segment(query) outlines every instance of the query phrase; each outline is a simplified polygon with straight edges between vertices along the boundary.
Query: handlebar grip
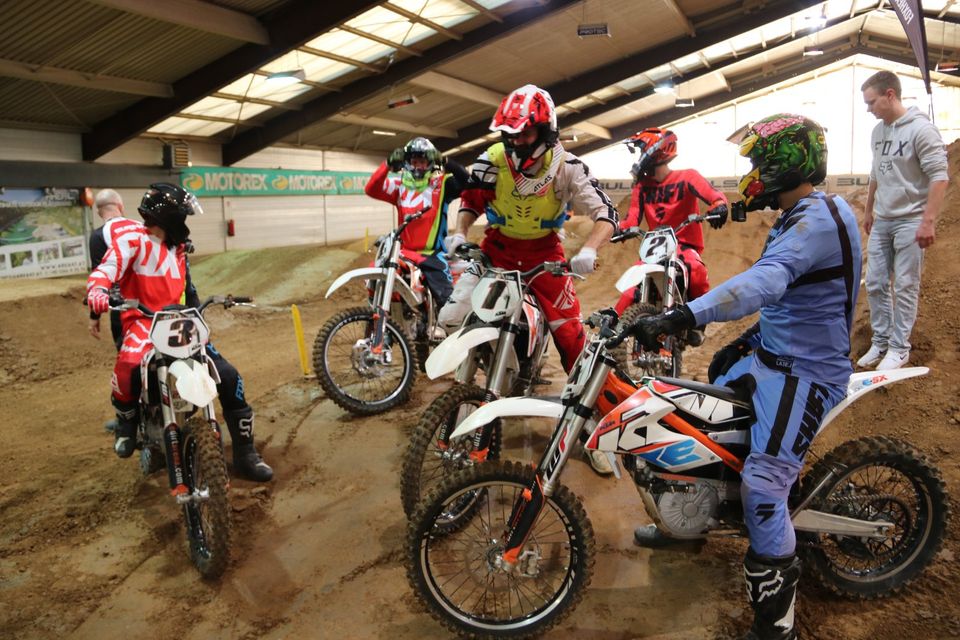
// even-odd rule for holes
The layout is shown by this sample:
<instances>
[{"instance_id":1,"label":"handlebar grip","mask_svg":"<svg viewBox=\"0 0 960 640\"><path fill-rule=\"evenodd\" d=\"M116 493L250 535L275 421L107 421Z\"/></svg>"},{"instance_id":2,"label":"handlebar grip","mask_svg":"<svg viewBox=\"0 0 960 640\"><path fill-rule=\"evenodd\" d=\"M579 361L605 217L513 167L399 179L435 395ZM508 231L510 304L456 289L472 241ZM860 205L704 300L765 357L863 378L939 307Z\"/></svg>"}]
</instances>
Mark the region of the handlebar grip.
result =
<instances>
[{"instance_id":1,"label":"handlebar grip","mask_svg":"<svg viewBox=\"0 0 960 640\"><path fill-rule=\"evenodd\" d=\"M238 304L244 304L253 302L253 298L248 296L232 296L231 299L233 303Z\"/></svg>"}]
</instances>

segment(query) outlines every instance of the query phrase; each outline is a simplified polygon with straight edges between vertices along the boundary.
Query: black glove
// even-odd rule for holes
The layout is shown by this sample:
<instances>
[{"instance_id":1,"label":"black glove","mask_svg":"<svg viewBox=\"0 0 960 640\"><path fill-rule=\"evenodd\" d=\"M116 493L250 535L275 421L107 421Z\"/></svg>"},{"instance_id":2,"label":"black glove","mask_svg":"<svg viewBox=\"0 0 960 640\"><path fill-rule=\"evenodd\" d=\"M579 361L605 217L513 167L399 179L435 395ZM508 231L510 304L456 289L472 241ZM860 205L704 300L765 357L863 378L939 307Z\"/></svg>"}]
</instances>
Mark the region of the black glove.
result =
<instances>
[{"instance_id":1,"label":"black glove","mask_svg":"<svg viewBox=\"0 0 960 640\"><path fill-rule=\"evenodd\" d=\"M708 211L706 215L709 216L718 216L717 218L708 219L710 226L714 229L720 229L726 223L728 214L728 208L726 204L721 203Z\"/></svg>"},{"instance_id":2,"label":"black glove","mask_svg":"<svg viewBox=\"0 0 960 640\"><path fill-rule=\"evenodd\" d=\"M661 341L660 336L667 335L673 335L692 328L697 325L693 314L685 304L681 306L659 315L641 317L631 325L629 332L636 337L640 344L647 350L655 350L659 348Z\"/></svg>"},{"instance_id":3,"label":"black glove","mask_svg":"<svg viewBox=\"0 0 960 640\"><path fill-rule=\"evenodd\" d=\"M393 150L390 154L387 161L388 166L391 171L396 172L400 171L404 165L404 150L401 146Z\"/></svg>"}]
</instances>

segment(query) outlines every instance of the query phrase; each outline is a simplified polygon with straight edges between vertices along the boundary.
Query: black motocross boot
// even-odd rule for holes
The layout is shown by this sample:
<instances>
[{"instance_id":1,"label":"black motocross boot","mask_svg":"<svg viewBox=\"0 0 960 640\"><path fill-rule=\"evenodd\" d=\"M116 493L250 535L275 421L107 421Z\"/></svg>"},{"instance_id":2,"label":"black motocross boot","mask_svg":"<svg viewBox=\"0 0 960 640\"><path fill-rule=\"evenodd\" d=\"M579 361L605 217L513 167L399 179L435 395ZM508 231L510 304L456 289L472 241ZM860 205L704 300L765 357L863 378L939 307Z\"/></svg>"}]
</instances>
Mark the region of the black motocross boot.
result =
<instances>
[{"instance_id":1,"label":"black motocross boot","mask_svg":"<svg viewBox=\"0 0 960 640\"><path fill-rule=\"evenodd\" d=\"M117 456L121 458L129 458L134 452L136 448L136 435L139 417L139 408L137 404L128 404L112 399L116 412L116 425L113 431L115 438L114 449Z\"/></svg>"},{"instance_id":2,"label":"black motocross boot","mask_svg":"<svg viewBox=\"0 0 960 640\"><path fill-rule=\"evenodd\" d=\"M773 558L756 555L751 548L747 553L743 565L749 600L754 612L754 621L748 633L744 636L743 640L796 640L798 636L794 626L794 607L796 591L802 565L795 555L781 558Z\"/></svg>"},{"instance_id":3,"label":"black motocross boot","mask_svg":"<svg viewBox=\"0 0 960 640\"><path fill-rule=\"evenodd\" d=\"M272 468L264 462L255 448L253 435L254 415L252 409L248 408L244 410L224 412L224 418L231 436L233 453L233 464L234 472L244 478L258 482L266 482L272 479L273 475Z\"/></svg>"}]
</instances>

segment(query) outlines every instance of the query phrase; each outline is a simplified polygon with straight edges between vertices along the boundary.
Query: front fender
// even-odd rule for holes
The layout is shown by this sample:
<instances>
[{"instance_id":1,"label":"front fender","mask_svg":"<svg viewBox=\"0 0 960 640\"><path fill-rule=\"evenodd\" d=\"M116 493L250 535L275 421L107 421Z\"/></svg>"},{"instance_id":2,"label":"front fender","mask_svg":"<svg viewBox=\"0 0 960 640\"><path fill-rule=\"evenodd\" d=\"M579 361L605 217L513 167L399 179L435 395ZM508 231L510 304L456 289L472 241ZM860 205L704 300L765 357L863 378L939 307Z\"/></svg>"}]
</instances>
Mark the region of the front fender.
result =
<instances>
[{"instance_id":1,"label":"front fender","mask_svg":"<svg viewBox=\"0 0 960 640\"><path fill-rule=\"evenodd\" d=\"M622 293L635 286L639 285L649 276L659 273L663 273L665 269L661 264L645 264L633 265L623 273L616 283L615 288Z\"/></svg>"},{"instance_id":2,"label":"front fender","mask_svg":"<svg viewBox=\"0 0 960 640\"><path fill-rule=\"evenodd\" d=\"M382 268L373 267L352 270L347 272L338 277L330 286L325 297L329 298L333 292L340 288L346 283L356 279L371 280L383 280L387 277ZM421 300L404 279L398 275L394 281L394 289L403 299L409 306L415 309L419 307Z\"/></svg>"},{"instance_id":3,"label":"front fender","mask_svg":"<svg viewBox=\"0 0 960 640\"><path fill-rule=\"evenodd\" d=\"M209 373L206 364L193 360L177 360L171 364L168 370L169 374L176 378L175 386L180 397L198 407L207 406L217 395L216 383Z\"/></svg>"},{"instance_id":4,"label":"front fender","mask_svg":"<svg viewBox=\"0 0 960 640\"><path fill-rule=\"evenodd\" d=\"M538 398L520 397L512 397L498 400L484 405L470 415L458 425L450 437L454 438L463 436L489 423L498 418L516 416L560 418L564 411L564 406L560 400L547 400Z\"/></svg>"},{"instance_id":5,"label":"front fender","mask_svg":"<svg viewBox=\"0 0 960 640\"><path fill-rule=\"evenodd\" d=\"M494 327L482 326L473 328L461 328L449 336L432 351L425 364L425 370L429 378L434 379L453 371L467 356L471 349L486 342L495 341L499 338L499 329Z\"/></svg>"}]
</instances>

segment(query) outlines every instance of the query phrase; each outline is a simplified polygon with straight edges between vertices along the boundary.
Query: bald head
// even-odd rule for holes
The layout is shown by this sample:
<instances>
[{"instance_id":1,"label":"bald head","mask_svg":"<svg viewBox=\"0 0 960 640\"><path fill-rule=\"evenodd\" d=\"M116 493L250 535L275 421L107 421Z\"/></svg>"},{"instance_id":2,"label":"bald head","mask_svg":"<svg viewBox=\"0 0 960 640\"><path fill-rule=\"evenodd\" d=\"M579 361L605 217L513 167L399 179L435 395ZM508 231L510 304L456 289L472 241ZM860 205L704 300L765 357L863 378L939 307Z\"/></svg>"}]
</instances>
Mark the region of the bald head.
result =
<instances>
[{"instance_id":1,"label":"bald head","mask_svg":"<svg viewBox=\"0 0 960 640\"><path fill-rule=\"evenodd\" d=\"M103 189L96 194L95 201L95 207L99 216L105 221L112 218L121 217L124 213L123 201L120 195L114 189Z\"/></svg>"}]
</instances>

